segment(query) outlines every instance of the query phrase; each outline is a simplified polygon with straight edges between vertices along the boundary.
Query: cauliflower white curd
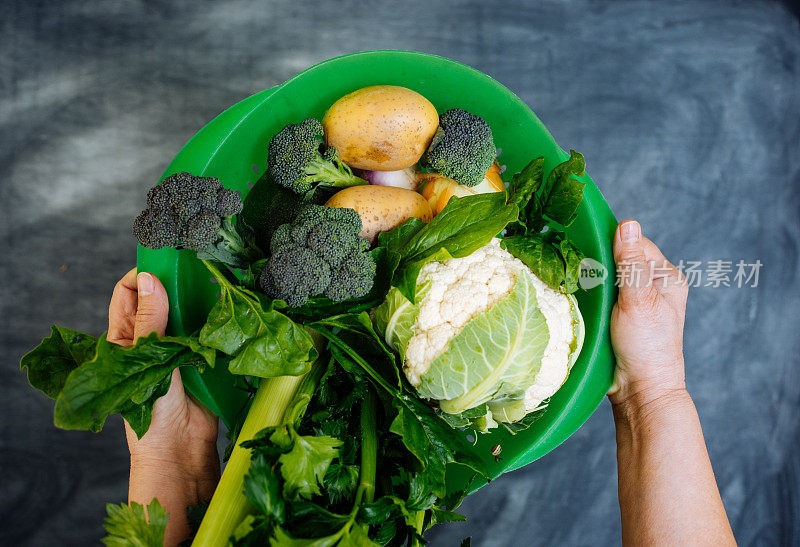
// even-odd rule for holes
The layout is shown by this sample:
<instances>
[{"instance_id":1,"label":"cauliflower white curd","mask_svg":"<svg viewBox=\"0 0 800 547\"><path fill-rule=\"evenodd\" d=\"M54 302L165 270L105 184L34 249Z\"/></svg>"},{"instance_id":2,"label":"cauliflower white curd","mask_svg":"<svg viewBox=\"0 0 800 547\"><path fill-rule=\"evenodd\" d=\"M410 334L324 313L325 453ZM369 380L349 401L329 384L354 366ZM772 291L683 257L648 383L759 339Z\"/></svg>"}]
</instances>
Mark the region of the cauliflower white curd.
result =
<instances>
[{"instance_id":1,"label":"cauliflower white curd","mask_svg":"<svg viewBox=\"0 0 800 547\"><path fill-rule=\"evenodd\" d=\"M522 269L528 270L535 290L537 306L545 318L549 337L534 383L525 391L524 402L526 412L534 410L546 399L553 395L563 383L569 373L570 353L575 336L573 301L567 296L548 287L531 272L523 262L501 247L499 238L493 240L467 257L427 263L421 271L418 280L418 286L429 284L419 304L419 312L405 351L404 371L411 384L418 387L421 376L427 372L432 361L444 351L449 341L472 319L487 310L514 290L518 275Z\"/></svg>"}]
</instances>

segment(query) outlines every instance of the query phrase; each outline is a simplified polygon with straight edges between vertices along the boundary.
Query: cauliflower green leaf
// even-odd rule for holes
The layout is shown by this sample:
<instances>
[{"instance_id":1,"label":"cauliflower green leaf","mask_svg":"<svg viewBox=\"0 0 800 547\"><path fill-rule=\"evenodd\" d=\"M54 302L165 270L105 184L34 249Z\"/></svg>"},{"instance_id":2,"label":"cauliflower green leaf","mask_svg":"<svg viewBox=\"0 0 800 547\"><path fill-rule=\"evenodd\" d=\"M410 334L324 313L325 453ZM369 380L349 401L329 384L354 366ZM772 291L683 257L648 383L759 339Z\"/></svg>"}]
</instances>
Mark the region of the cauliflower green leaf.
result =
<instances>
[{"instance_id":1,"label":"cauliflower green leaf","mask_svg":"<svg viewBox=\"0 0 800 547\"><path fill-rule=\"evenodd\" d=\"M432 361L428 370L422 375L418 391L422 397L439 400L441 410L450 413L458 413L490 401L517 401L522 399L525 391L533 382L549 339L549 333L544 316L537 306L536 293L529 274L521 270L514 290L487 311L471 320L449 343L444 352Z\"/></svg>"}]
</instances>

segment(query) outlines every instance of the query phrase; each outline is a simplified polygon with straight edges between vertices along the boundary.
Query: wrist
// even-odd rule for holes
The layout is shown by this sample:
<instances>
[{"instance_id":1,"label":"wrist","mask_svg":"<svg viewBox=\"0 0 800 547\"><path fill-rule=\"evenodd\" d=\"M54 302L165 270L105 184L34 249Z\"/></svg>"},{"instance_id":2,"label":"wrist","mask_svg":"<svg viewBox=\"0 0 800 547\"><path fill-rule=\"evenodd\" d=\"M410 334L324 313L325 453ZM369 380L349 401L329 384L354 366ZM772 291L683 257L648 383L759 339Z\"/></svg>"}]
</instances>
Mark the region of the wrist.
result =
<instances>
[{"instance_id":1,"label":"wrist","mask_svg":"<svg viewBox=\"0 0 800 547\"><path fill-rule=\"evenodd\" d=\"M220 473L220 466L216 443L194 443L191 448L181 447L158 447L138 446L130 453L131 473L149 473L176 482L195 482L218 478Z\"/></svg>"},{"instance_id":2,"label":"wrist","mask_svg":"<svg viewBox=\"0 0 800 547\"><path fill-rule=\"evenodd\" d=\"M626 396L610 396L614 418L617 424L623 423L636 429L647 428L656 420L662 417L668 417L677 412L680 413L687 405L693 407L693 402L682 381L650 385L646 387L640 386L636 389L629 390Z\"/></svg>"},{"instance_id":3,"label":"wrist","mask_svg":"<svg viewBox=\"0 0 800 547\"><path fill-rule=\"evenodd\" d=\"M662 361L631 362L618 354L615 382L608 394L609 399L612 405L623 405L632 407L645 406L652 401L671 394L686 391L685 383L684 360L681 352Z\"/></svg>"}]
</instances>

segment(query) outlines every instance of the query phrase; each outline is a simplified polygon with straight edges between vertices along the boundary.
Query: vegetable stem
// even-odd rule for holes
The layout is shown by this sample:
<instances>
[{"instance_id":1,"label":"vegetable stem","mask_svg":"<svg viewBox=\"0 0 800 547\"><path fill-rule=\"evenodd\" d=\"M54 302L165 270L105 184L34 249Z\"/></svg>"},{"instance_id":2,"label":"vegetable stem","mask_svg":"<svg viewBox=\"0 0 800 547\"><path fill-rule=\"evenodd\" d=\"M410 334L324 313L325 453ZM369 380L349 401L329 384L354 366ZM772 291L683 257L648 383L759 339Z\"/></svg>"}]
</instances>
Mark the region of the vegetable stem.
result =
<instances>
[{"instance_id":1,"label":"vegetable stem","mask_svg":"<svg viewBox=\"0 0 800 547\"><path fill-rule=\"evenodd\" d=\"M391 395L397 395L399 390L390 384L368 364L365 360L340 338L320 323L308 325L327 339L345 353L363 368L366 373L379 385Z\"/></svg>"},{"instance_id":2,"label":"vegetable stem","mask_svg":"<svg viewBox=\"0 0 800 547\"><path fill-rule=\"evenodd\" d=\"M371 387L367 387L367 393L362 402L360 415L361 435L361 466L359 483L351 513L350 520L346 526L348 528L354 524L362 503L370 503L374 502L377 462L376 402L374 393ZM368 536L369 532L369 524L363 524L364 534Z\"/></svg>"},{"instance_id":3,"label":"vegetable stem","mask_svg":"<svg viewBox=\"0 0 800 547\"><path fill-rule=\"evenodd\" d=\"M418 534L422 536L425 517L425 511L418 511L414 513L415 530ZM415 537L411 544L412 547L416 547L421 545L420 541Z\"/></svg>"},{"instance_id":4,"label":"vegetable stem","mask_svg":"<svg viewBox=\"0 0 800 547\"><path fill-rule=\"evenodd\" d=\"M375 491L377 460L376 402L374 391L370 387L362 403L360 420L362 441L361 446L361 465L359 489L356 496L356 505L360 504L362 495L364 503L373 503Z\"/></svg>"},{"instance_id":5,"label":"vegetable stem","mask_svg":"<svg viewBox=\"0 0 800 547\"><path fill-rule=\"evenodd\" d=\"M221 286L232 287L233 283L218 266L220 264L215 261L209 260L201 260L207 268L212 274Z\"/></svg>"},{"instance_id":6,"label":"vegetable stem","mask_svg":"<svg viewBox=\"0 0 800 547\"><path fill-rule=\"evenodd\" d=\"M238 437L230 458L192 545L206 547L225 546L238 525L253 510L243 493L243 479L249 468L251 460L250 450L242 447L241 443L252 439L262 428L280 425L283 421L285 410L293 399L304 376L284 376L262 380L255 396L250 410Z\"/></svg>"}]
</instances>

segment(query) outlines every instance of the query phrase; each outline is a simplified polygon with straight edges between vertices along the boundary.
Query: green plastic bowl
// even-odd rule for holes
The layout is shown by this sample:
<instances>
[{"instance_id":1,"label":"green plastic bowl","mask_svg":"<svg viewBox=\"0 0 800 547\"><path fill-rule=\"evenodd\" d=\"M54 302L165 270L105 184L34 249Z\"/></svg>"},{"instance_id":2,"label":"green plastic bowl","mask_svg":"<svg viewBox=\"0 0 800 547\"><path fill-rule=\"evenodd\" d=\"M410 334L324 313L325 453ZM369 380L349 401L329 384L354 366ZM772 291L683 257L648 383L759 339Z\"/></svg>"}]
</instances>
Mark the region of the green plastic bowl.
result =
<instances>
[{"instance_id":1,"label":"green plastic bowl","mask_svg":"<svg viewBox=\"0 0 800 547\"><path fill-rule=\"evenodd\" d=\"M265 168L267 143L285 124L311 117L321 118L333 101L350 92L369 85L390 84L408 87L427 97L440 112L459 106L484 118L492 128L496 144L502 151L499 162L507 166L506 179L536 157L545 156L545 174L568 157L528 106L504 86L483 73L449 59L413 52L391 51L369 51L331 59L311 67L276 88L260 92L227 109L203 128L183 147L164 172L163 177L182 171L219 178L226 187L246 193ZM612 275L607 275L602 285L576 295L587 326L583 350L568 379L532 427L513 436L504 431L479 436L473 448L485 460L492 478L530 463L557 447L580 427L597 408L613 381L614 361L609 335L610 312L617 296ZM168 333L182 336L201 327L218 293L209 273L192 251L152 250L138 247L138 270L153 272L165 284L170 303ZM586 174L584 197L577 219L566 231L587 255L601 262L610 273L614 271L611 246L616 220L595 183ZM192 394L230 425L246 400L244 392L234 387L232 378L223 365L200 374L190 368L183 371L184 383ZM447 478L455 485L467 478L454 467ZM492 454L492 448L499 444L503 448L499 461Z\"/></svg>"}]
</instances>

